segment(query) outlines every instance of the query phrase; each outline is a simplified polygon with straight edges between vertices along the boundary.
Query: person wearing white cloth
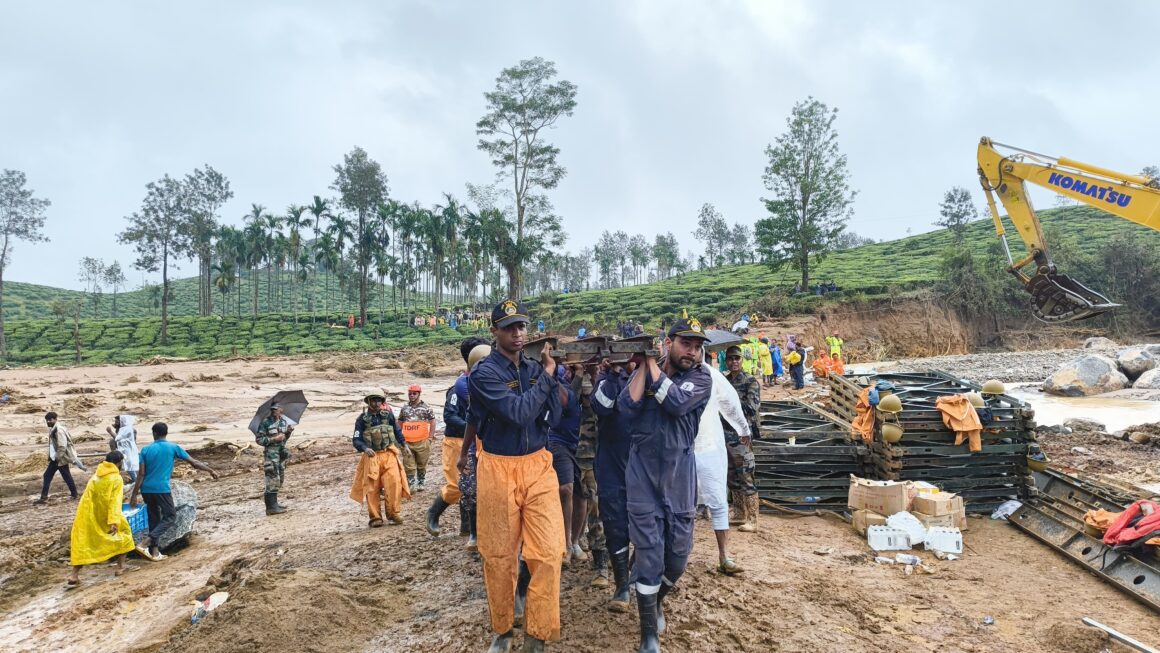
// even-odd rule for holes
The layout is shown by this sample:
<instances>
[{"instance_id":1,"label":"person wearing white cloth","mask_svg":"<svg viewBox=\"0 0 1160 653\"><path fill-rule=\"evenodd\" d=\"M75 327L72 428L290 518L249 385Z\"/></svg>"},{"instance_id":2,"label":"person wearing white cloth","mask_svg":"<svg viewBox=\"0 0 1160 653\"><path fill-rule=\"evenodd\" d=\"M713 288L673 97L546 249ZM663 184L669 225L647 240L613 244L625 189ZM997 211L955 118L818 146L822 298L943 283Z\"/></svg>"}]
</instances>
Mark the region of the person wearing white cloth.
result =
<instances>
[{"instance_id":1,"label":"person wearing white cloth","mask_svg":"<svg viewBox=\"0 0 1160 653\"><path fill-rule=\"evenodd\" d=\"M130 415L120 415L115 417L112 427L106 427L106 431L111 437L109 443L111 451L120 451L124 456L121 468L126 474L130 482L135 481L139 466L139 453L136 441L136 432L134 426L135 418Z\"/></svg>"},{"instance_id":2,"label":"person wearing white cloth","mask_svg":"<svg viewBox=\"0 0 1160 653\"><path fill-rule=\"evenodd\" d=\"M702 362L702 366L707 370L712 378L712 387L709 400L702 415L694 445L697 477L697 503L708 507L717 542L719 554L718 571L726 575L735 575L744 571L728 554L727 540L729 531L728 478L728 456L722 420L726 420L740 434L749 435L750 429L745 419L741 403L736 391L725 376L714 367Z\"/></svg>"}]
</instances>

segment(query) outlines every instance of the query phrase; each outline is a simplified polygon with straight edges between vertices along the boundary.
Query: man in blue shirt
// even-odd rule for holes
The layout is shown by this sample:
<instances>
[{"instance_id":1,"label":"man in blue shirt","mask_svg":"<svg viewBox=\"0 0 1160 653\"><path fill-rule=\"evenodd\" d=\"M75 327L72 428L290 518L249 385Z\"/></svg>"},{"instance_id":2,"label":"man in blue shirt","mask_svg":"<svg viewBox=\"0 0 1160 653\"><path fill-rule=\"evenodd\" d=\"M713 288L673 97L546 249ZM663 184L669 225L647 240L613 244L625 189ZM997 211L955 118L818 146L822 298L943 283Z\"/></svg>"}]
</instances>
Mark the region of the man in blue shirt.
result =
<instances>
[{"instance_id":1,"label":"man in blue shirt","mask_svg":"<svg viewBox=\"0 0 1160 653\"><path fill-rule=\"evenodd\" d=\"M664 343L667 356L659 362L652 356L636 355L644 359L620 394L617 409L630 420L631 444L625 478L630 539L636 549L632 576L636 585L641 634L640 653L660 653L658 634L664 631L662 602L684 572L692 546L692 532L696 502L696 471L693 449L701 415L710 397L712 378L700 364L704 342L708 340L697 320L683 318L676 321Z\"/></svg>"},{"instance_id":2,"label":"man in blue shirt","mask_svg":"<svg viewBox=\"0 0 1160 653\"><path fill-rule=\"evenodd\" d=\"M540 364L524 356L522 349L527 340L529 319L525 306L509 299L493 308L491 333L495 339L494 350L473 369L469 377L470 399L468 423L478 426L479 448L477 465L478 547L484 562L484 576L494 637L489 652L498 653L511 650L515 617L516 580L520 551L530 573L523 651L543 651L545 641L558 639L560 628L559 596L561 567L565 536L557 479L547 447L549 426L560 416L560 401L550 343L543 347Z\"/></svg>"},{"instance_id":3,"label":"man in blue shirt","mask_svg":"<svg viewBox=\"0 0 1160 653\"><path fill-rule=\"evenodd\" d=\"M574 490L580 485L581 479L576 454L579 443L579 432L581 417L581 409L578 395L571 388L564 366L558 366L559 395L562 411L558 422L550 428L548 439L548 449L553 458L553 466L557 475L565 536L566 549L564 561L570 564L574 548L578 548L579 536L583 529L583 522L577 527L573 520L576 507L574 500L582 494Z\"/></svg>"},{"instance_id":4,"label":"man in blue shirt","mask_svg":"<svg viewBox=\"0 0 1160 653\"><path fill-rule=\"evenodd\" d=\"M131 508L137 506L137 497L139 492L146 505L149 528L147 545L143 542L138 548L138 552L152 560L162 560L158 545L161 536L175 524L176 512L171 493L171 476L176 459L182 460L199 470L207 472L216 480L218 475L208 465L193 458L180 446L167 440L168 428L166 423L158 422L152 426L154 442L141 449L139 472L131 493L129 504Z\"/></svg>"}]
</instances>

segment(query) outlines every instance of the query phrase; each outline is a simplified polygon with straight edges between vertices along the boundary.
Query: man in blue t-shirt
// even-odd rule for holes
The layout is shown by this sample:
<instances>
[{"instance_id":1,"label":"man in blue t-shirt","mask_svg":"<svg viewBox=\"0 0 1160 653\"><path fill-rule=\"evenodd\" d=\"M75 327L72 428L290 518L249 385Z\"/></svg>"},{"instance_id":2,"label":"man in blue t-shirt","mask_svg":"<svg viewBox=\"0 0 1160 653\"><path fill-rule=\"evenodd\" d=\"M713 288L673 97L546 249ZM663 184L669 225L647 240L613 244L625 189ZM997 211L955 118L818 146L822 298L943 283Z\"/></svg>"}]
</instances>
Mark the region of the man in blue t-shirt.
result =
<instances>
[{"instance_id":1,"label":"man in blue t-shirt","mask_svg":"<svg viewBox=\"0 0 1160 653\"><path fill-rule=\"evenodd\" d=\"M180 459L188 463L196 469L207 472L216 480L217 474L208 465L193 458L180 446L167 441L168 425L159 421L152 426L154 442L141 449L139 473L133 487L129 503L131 507L136 507L139 491L146 506L149 526L147 547L144 542L138 546L138 552L152 560L162 559L159 549L160 536L175 523L176 512L171 493L170 479L176 459Z\"/></svg>"}]
</instances>

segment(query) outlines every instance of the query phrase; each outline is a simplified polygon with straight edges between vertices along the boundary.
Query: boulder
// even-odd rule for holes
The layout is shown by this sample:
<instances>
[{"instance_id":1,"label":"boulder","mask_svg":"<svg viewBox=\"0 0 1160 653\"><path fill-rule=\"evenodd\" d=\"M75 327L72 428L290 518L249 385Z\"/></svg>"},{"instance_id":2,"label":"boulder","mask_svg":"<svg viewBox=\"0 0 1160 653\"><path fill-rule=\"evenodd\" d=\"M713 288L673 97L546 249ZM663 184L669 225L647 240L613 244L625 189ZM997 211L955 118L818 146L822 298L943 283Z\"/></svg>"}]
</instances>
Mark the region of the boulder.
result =
<instances>
[{"instance_id":1,"label":"boulder","mask_svg":"<svg viewBox=\"0 0 1160 653\"><path fill-rule=\"evenodd\" d=\"M1097 421L1084 418L1071 418L1064 421L1063 425L1067 428L1074 432L1105 432L1105 425Z\"/></svg>"},{"instance_id":2,"label":"boulder","mask_svg":"<svg viewBox=\"0 0 1160 653\"><path fill-rule=\"evenodd\" d=\"M1156 358L1143 347L1129 347L1118 352L1116 359L1117 364L1122 372L1131 380L1135 380L1143 373L1157 367L1158 362Z\"/></svg>"},{"instance_id":3,"label":"boulder","mask_svg":"<svg viewBox=\"0 0 1160 653\"><path fill-rule=\"evenodd\" d=\"M1120 372L1115 361L1105 356L1097 354L1086 354L1063 365L1045 381L1043 388L1045 392L1056 395L1074 397L1095 395L1122 389L1129 386L1128 378Z\"/></svg>"},{"instance_id":4,"label":"boulder","mask_svg":"<svg viewBox=\"0 0 1160 653\"><path fill-rule=\"evenodd\" d=\"M1096 349L1100 350L1113 349L1117 348L1118 344L1106 337L1092 337L1085 340L1084 345L1084 349Z\"/></svg>"},{"instance_id":5,"label":"boulder","mask_svg":"<svg viewBox=\"0 0 1160 653\"><path fill-rule=\"evenodd\" d=\"M1128 439L1131 443L1142 445L1149 444L1151 441L1151 437L1149 434L1142 432L1133 432L1129 434Z\"/></svg>"},{"instance_id":6,"label":"boulder","mask_svg":"<svg viewBox=\"0 0 1160 653\"><path fill-rule=\"evenodd\" d=\"M1133 388L1152 390L1160 390L1160 369L1153 369L1143 373L1133 384Z\"/></svg>"},{"instance_id":7,"label":"boulder","mask_svg":"<svg viewBox=\"0 0 1160 653\"><path fill-rule=\"evenodd\" d=\"M1148 344L1143 346L1146 351L1154 357L1160 358L1160 344Z\"/></svg>"}]
</instances>

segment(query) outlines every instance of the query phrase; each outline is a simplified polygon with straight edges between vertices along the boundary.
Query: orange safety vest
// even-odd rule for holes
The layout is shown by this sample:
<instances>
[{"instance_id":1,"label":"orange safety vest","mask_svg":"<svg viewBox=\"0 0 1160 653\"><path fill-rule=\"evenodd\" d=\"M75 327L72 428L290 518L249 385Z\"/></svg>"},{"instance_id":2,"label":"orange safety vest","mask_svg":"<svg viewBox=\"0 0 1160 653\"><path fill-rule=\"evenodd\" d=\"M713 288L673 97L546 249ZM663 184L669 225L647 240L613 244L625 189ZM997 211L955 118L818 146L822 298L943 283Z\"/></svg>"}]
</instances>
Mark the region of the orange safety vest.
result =
<instances>
[{"instance_id":1,"label":"orange safety vest","mask_svg":"<svg viewBox=\"0 0 1160 653\"><path fill-rule=\"evenodd\" d=\"M428 439L431 435L430 431L431 427L430 423L426 421L408 421L401 424L405 442L416 443Z\"/></svg>"}]
</instances>

